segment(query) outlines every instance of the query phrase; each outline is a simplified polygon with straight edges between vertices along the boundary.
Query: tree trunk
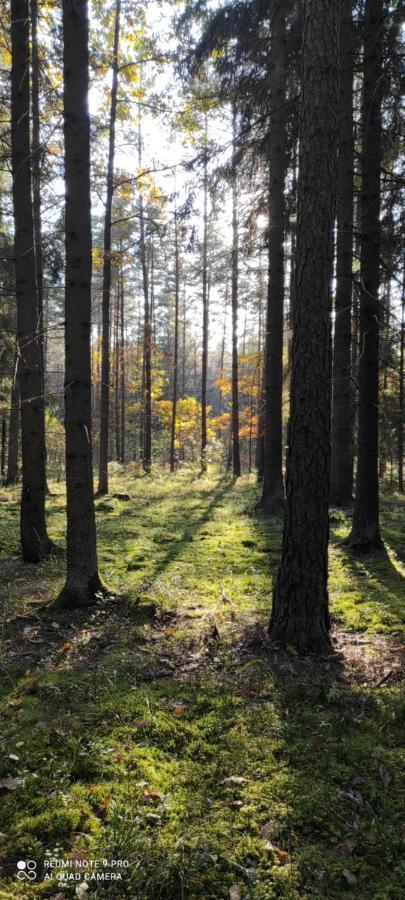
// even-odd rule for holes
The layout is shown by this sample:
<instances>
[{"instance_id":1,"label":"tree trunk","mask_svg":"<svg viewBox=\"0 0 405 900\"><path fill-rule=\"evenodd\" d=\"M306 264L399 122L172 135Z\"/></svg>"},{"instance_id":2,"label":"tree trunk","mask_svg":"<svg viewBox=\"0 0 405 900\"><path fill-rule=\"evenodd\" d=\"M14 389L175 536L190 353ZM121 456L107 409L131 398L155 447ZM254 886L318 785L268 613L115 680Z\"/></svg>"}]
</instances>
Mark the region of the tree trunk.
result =
<instances>
[{"instance_id":1,"label":"tree trunk","mask_svg":"<svg viewBox=\"0 0 405 900\"><path fill-rule=\"evenodd\" d=\"M38 312L38 339L42 362L43 392L45 391L45 376L44 365L45 361L44 344L44 305L43 272L42 227L41 202L41 150L40 127L39 98L39 77L40 71L38 41L38 13L37 0L31 0L31 34L32 40L31 59L32 81L31 87L32 109L32 187L34 232L36 277Z\"/></svg>"},{"instance_id":2,"label":"tree trunk","mask_svg":"<svg viewBox=\"0 0 405 900\"><path fill-rule=\"evenodd\" d=\"M207 386L208 352L209 309L208 286L208 159L207 136L208 127L207 122L207 114L205 114L205 134L203 186L204 197L203 220L202 276L202 294L203 316L202 341L201 398L201 472L205 473L207 466Z\"/></svg>"},{"instance_id":3,"label":"tree trunk","mask_svg":"<svg viewBox=\"0 0 405 900\"><path fill-rule=\"evenodd\" d=\"M336 211L337 215L336 283L333 371L333 396L331 438L331 487L330 502L337 507L349 507L352 503L353 481L353 408L351 374L353 222L354 164L353 105L353 0L344 0L341 4L340 43L339 135L338 142L337 183Z\"/></svg>"},{"instance_id":4,"label":"tree trunk","mask_svg":"<svg viewBox=\"0 0 405 900\"><path fill-rule=\"evenodd\" d=\"M7 469L6 484L15 484L18 476L18 456L19 434L19 423L20 417L17 360L16 358L16 367L11 392L11 405L9 423L9 435L8 446Z\"/></svg>"},{"instance_id":5,"label":"tree trunk","mask_svg":"<svg viewBox=\"0 0 405 900\"><path fill-rule=\"evenodd\" d=\"M267 512L279 512L284 506L282 420L283 358L284 272L285 187L286 157L286 23L284 10L280 4L273 16L271 34L271 54L270 109L275 111L271 116L269 142L270 177L269 184L269 271L264 376L264 434L263 489L260 507Z\"/></svg>"},{"instance_id":6,"label":"tree trunk","mask_svg":"<svg viewBox=\"0 0 405 900\"><path fill-rule=\"evenodd\" d=\"M269 637L283 645L291 644L301 652L321 652L329 648L328 575L328 521L330 442L331 345L330 323L331 313L330 288L333 260L333 235L338 96L338 0L303 0L303 44L301 60L302 78L300 114L300 149L298 203L296 285L294 308L290 414L286 502L282 557L274 593Z\"/></svg>"},{"instance_id":7,"label":"tree trunk","mask_svg":"<svg viewBox=\"0 0 405 900\"><path fill-rule=\"evenodd\" d=\"M42 354L38 334L38 327L40 319L36 286L33 213L31 196L32 186L31 171L29 77L29 15L28 0L11 0L12 37L11 112L12 124L12 156L16 283L18 376L21 401L22 457L23 478L21 504L21 542L23 559L27 562L38 562L50 553L52 545L47 535L45 517L46 463L43 392Z\"/></svg>"},{"instance_id":8,"label":"tree trunk","mask_svg":"<svg viewBox=\"0 0 405 900\"><path fill-rule=\"evenodd\" d=\"M4 415L2 419L1 430L1 450L0 469L0 473L2 479L5 473L6 449L6 420Z\"/></svg>"},{"instance_id":9,"label":"tree trunk","mask_svg":"<svg viewBox=\"0 0 405 900\"><path fill-rule=\"evenodd\" d=\"M144 203L142 193L140 189L139 197L140 255L144 301L143 359L143 381L142 404L143 434L142 463L145 473L149 473L151 469L152 457L152 439L151 428L152 424L151 401L152 377L152 361L151 357L152 347L152 329L149 296L149 278L145 234ZM142 148L141 115L139 106L138 165L140 171L142 168Z\"/></svg>"},{"instance_id":10,"label":"tree trunk","mask_svg":"<svg viewBox=\"0 0 405 900\"><path fill-rule=\"evenodd\" d=\"M115 459L119 462L121 454L120 437L121 439L120 416L120 342L119 338L120 308L119 284L117 279L115 287L115 311L113 350L113 377L114 393L115 433Z\"/></svg>"},{"instance_id":11,"label":"tree trunk","mask_svg":"<svg viewBox=\"0 0 405 900\"><path fill-rule=\"evenodd\" d=\"M178 354L179 332L179 298L180 276L180 266L179 247L178 232L177 211L175 207L174 219L175 237L175 299L174 322L174 341L173 364L172 404L171 436L170 451L170 468L171 472L175 472L175 464L176 458L175 451L176 429L177 398L178 386Z\"/></svg>"},{"instance_id":12,"label":"tree trunk","mask_svg":"<svg viewBox=\"0 0 405 900\"><path fill-rule=\"evenodd\" d=\"M111 284L111 254L112 208L114 188L114 170L118 75L119 70L118 61L120 30L120 14L121 0L116 0L111 92L107 178L107 188L104 221L103 274L102 303L102 365L101 388L100 427L99 473L98 494L102 495L108 493L109 426L110 357L110 306Z\"/></svg>"},{"instance_id":13,"label":"tree trunk","mask_svg":"<svg viewBox=\"0 0 405 900\"><path fill-rule=\"evenodd\" d=\"M66 270L65 275L65 417L66 441L67 529L67 574L66 583L57 601L60 606L71 609L77 606L86 606L95 601L102 587L98 574L93 482L91 430L91 360L90 355L92 247L91 230L90 169L90 127L88 107L88 4L85 0L78 6L74 0L63 0L63 38L65 177L66 192L65 227Z\"/></svg>"},{"instance_id":14,"label":"tree trunk","mask_svg":"<svg viewBox=\"0 0 405 900\"><path fill-rule=\"evenodd\" d=\"M367 552L382 545L379 524L378 451L379 413L379 326L380 310L378 297L380 276L380 203L382 65L382 50L383 0L367 0L365 16L363 96L362 101L362 128L360 222L361 239L360 270L359 396L358 407L358 457L356 487L353 522L349 543L353 550Z\"/></svg>"},{"instance_id":15,"label":"tree trunk","mask_svg":"<svg viewBox=\"0 0 405 900\"><path fill-rule=\"evenodd\" d=\"M125 313L124 290L124 274L121 266L119 285L120 309L120 389L121 411L121 438L120 443L121 454L120 461L123 466L126 462L126 376L125 353L126 349L125 344Z\"/></svg>"},{"instance_id":16,"label":"tree trunk","mask_svg":"<svg viewBox=\"0 0 405 900\"><path fill-rule=\"evenodd\" d=\"M232 177L232 244L231 267L231 300L232 322L232 381L231 385L232 391L232 471L235 478L240 477L241 473L239 431L239 397L238 374L238 280L239 274L238 270L239 258L239 226L238 219L237 196L236 141L237 137L236 118L236 110L234 107L233 116L233 154Z\"/></svg>"},{"instance_id":17,"label":"tree trunk","mask_svg":"<svg viewBox=\"0 0 405 900\"><path fill-rule=\"evenodd\" d=\"M399 388L399 405L398 428L398 485L400 493L404 493L404 401L404 363L405 341L405 279L402 288L402 302L401 321L400 344Z\"/></svg>"}]
</instances>

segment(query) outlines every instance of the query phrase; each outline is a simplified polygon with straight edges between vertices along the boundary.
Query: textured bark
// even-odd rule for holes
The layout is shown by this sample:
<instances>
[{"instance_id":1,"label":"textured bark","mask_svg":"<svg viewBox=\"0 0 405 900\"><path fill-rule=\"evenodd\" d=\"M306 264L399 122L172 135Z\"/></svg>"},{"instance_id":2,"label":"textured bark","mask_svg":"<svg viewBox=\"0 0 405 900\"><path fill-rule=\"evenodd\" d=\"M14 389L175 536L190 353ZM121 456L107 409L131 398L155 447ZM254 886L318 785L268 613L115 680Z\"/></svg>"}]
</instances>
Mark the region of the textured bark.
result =
<instances>
[{"instance_id":1,"label":"textured bark","mask_svg":"<svg viewBox=\"0 0 405 900\"><path fill-rule=\"evenodd\" d=\"M19 435L19 423L20 419L19 400L18 373L16 368L11 391L11 405L9 421L9 432L6 484L12 484L16 483L18 475L18 457Z\"/></svg>"},{"instance_id":2,"label":"textured bark","mask_svg":"<svg viewBox=\"0 0 405 900\"><path fill-rule=\"evenodd\" d=\"M112 81L110 107L109 138L107 177L107 188L104 221L103 272L102 305L102 362L101 385L100 426L99 472L98 494L106 494L108 490L109 429L110 353L110 306L111 284L112 208L114 188L114 170L118 75L118 61L120 30L120 16L121 0L116 0L112 72Z\"/></svg>"},{"instance_id":3,"label":"textured bark","mask_svg":"<svg viewBox=\"0 0 405 900\"><path fill-rule=\"evenodd\" d=\"M120 462L124 465L126 461L126 383L125 346L125 312L124 289L124 275L121 267L119 286L120 310L120 403L121 409L120 422L121 428L120 451Z\"/></svg>"},{"instance_id":4,"label":"textured bark","mask_svg":"<svg viewBox=\"0 0 405 900\"><path fill-rule=\"evenodd\" d=\"M178 398L178 354L179 332L179 299L180 277L180 263L178 234L177 211L175 208L174 222L175 238L175 298L174 321L174 337L173 360L172 404L171 434L170 451L170 470L174 473L176 460L175 453L176 427L177 400Z\"/></svg>"},{"instance_id":5,"label":"textured bark","mask_svg":"<svg viewBox=\"0 0 405 900\"><path fill-rule=\"evenodd\" d=\"M239 432L239 396L238 373L238 285L239 273L238 269L239 263L239 231L237 200L237 174L235 158L237 133L236 122L236 110L233 114L233 139L234 155L232 177L232 244L231 267L231 299L232 321L232 371L231 375L232 403L232 471L235 478L241 475Z\"/></svg>"},{"instance_id":6,"label":"textured bark","mask_svg":"<svg viewBox=\"0 0 405 900\"><path fill-rule=\"evenodd\" d=\"M44 350L44 306L43 273L42 228L41 193L41 151L40 128L39 95L39 70L38 25L38 13L37 0L31 0L31 37L32 41L31 60L32 82L31 88L32 106L32 187L36 277L38 312L38 339L42 360L43 392L45 388L44 379L45 375L44 370L45 355Z\"/></svg>"},{"instance_id":7,"label":"textured bark","mask_svg":"<svg viewBox=\"0 0 405 900\"><path fill-rule=\"evenodd\" d=\"M379 524L378 452L379 422L379 330L380 308L378 297L380 278L380 214L381 124L382 76L383 0L367 0L364 30L364 59L362 113L362 131L360 217L361 247L360 260L359 386L358 417L358 457L355 500L353 522L349 543L354 550L365 552L382 546Z\"/></svg>"},{"instance_id":8,"label":"textured bark","mask_svg":"<svg viewBox=\"0 0 405 900\"><path fill-rule=\"evenodd\" d=\"M11 91L13 199L15 230L15 256L16 278L18 375L21 402L22 454L23 475L21 505L21 542L23 559L28 562L37 562L50 553L52 545L47 536L45 516L46 463L43 392L42 354L39 339L40 314L36 285L33 214L32 203L32 181L29 125L30 121L29 48L29 15L28 0L11 0L12 35L12 64Z\"/></svg>"},{"instance_id":9,"label":"textured bark","mask_svg":"<svg viewBox=\"0 0 405 900\"><path fill-rule=\"evenodd\" d=\"M267 512L276 512L283 508L284 502L282 434L283 341L284 291L284 249L285 203L286 141L286 22L284 8L279 4L272 18L271 40L270 110L274 110L270 118L269 151L270 172L269 185L269 271L264 373L264 444L263 467L263 489L260 507Z\"/></svg>"},{"instance_id":10,"label":"textured bark","mask_svg":"<svg viewBox=\"0 0 405 900\"><path fill-rule=\"evenodd\" d=\"M353 0L344 0L341 4L340 45L340 81L336 211L337 227L335 321L333 367L333 394L331 444L331 485L330 500L333 505L344 507L351 506L353 487L353 410L351 372L351 342L353 239L354 151L353 118L353 31L352 15Z\"/></svg>"},{"instance_id":11,"label":"textured bark","mask_svg":"<svg viewBox=\"0 0 405 900\"><path fill-rule=\"evenodd\" d=\"M209 308L208 283L208 184L207 133L208 129L207 122L207 115L205 115L205 140L203 186L204 199L203 218L202 275L202 304L203 308L202 347L201 392L201 471L205 473L207 465L207 386L208 352Z\"/></svg>"},{"instance_id":12,"label":"textured bark","mask_svg":"<svg viewBox=\"0 0 405 900\"><path fill-rule=\"evenodd\" d=\"M405 345L405 279L402 288L402 302L401 321L400 344L399 388L399 398L398 429L397 437L398 445L398 485L400 493L404 493L404 367Z\"/></svg>"},{"instance_id":13,"label":"textured bark","mask_svg":"<svg viewBox=\"0 0 405 900\"><path fill-rule=\"evenodd\" d=\"M120 356L119 333L120 306L119 293L119 286L117 281L115 288L115 309L113 313L114 319L113 357L113 375L114 397L115 429L115 459L120 461L121 448L120 441L121 437L120 418Z\"/></svg>"},{"instance_id":14,"label":"textured bark","mask_svg":"<svg viewBox=\"0 0 405 900\"><path fill-rule=\"evenodd\" d=\"M6 451L6 420L4 415L2 419L1 430L1 443L0 466L0 474L2 478L5 473Z\"/></svg>"},{"instance_id":15,"label":"textured bark","mask_svg":"<svg viewBox=\"0 0 405 900\"><path fill-rule=\"evenodd\" d=\"M91 422L91 360L90 356L92 247L91 232L90 169L90 127L88 107L88 3L84 1L79 5L73 0L63 0L63 38L65 173L66 202L65 213L65 240L66 260L65 283L65 418L66 440L67 528L67 573L66 584L57 601L60 606L67 608L87 605L95 601L102 586L98 577L92 463Z\"/></svg>"},{"instance_id":16,"label":"textured bark","mask_svg":"<svg viewBox=\"0 0 405 900\"><path fill-rule=\"evenodd\" d=\"M300 652L325 650L329 646L328 579L328 516L330 449L331 338L331 312L330 289L333 255L333 235L338 95L338 0L303 0L303 18L302 79L300 113L300 146L297 239L296 286L294 307L291 388L291 407L287 469L286 504L282 556L274 593L270 629L270 639L295 646Z\"/></svg>"}]
</instances>

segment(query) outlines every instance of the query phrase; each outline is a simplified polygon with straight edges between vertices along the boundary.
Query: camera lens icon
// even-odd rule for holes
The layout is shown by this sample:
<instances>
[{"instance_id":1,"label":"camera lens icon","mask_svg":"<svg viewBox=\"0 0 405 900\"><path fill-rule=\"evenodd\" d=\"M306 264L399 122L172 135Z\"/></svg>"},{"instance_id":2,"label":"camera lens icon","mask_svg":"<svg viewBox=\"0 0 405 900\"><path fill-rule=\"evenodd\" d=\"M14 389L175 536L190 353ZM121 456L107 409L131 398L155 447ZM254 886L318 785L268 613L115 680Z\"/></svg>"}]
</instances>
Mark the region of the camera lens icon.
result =
<instances>
[{"instance_id":1,"label":"camera lens icon","mask_svg":"<svg viewBox=\"0 0 405 900\"><path fill-rule=\"evenodd\" d=\"M21 881L26 880L31 881L35 880L37 875L36 869L37 863L33 860L21 860L17 862L17 878Z\"/></svg>"}]
</instances>

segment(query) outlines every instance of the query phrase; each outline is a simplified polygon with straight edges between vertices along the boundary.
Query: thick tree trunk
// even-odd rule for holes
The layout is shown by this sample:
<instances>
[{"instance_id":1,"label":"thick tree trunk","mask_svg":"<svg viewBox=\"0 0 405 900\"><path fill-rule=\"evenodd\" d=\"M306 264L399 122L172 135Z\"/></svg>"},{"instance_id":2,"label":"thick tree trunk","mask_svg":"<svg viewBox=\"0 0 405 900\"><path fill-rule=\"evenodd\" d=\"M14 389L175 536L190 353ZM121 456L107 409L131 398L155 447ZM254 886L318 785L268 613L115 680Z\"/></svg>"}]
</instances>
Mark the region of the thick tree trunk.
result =
<instances>
[{"instance_id":1,"label":"thick tree trunk","mask_svg":"<svg viewBox=\"0 0 405 900\"><path fill-rule=\"evenodd\" d=\"M353 0L344 0L341 4L340 45L339 139L338 146L336 211L337 216L335 326L334 333L332 422L331 433L331 503L339 507L349 507L352 503L353 481L353 427L351 366L352 291L354 167L353 102Z\"/></svg>"},{"instance_id":2,"label":"thick tree trunk","mask_svg":"<svg viewBox=\"0 0 405 900\"><path fill-rule=\"evenodd\" d=\"M285 13L280 3L273 16L271 34L271 54L270 107L273 111L270 122L269 147L270 174L269 187L269 270L264 375L264 432L263 489L260 507L267 512L279 512L284 505L282 420L283 356L284 278L285 183L286 161L286 26Z\"/></svg>"},{"instance_id":3,"label":"thick tree trunk","mask_svg":"<svg viewBox=\"0 0 405 900\"><path fill-rule=\"evenodd\" d=\"M120 30L120 16L121 0L116 0L111 92L109 134L109 142L107 176L107 188L104 221L103 274L102 305L102 364L101 387L100 426L99 472L98 494L102 495L108 492L109 427L110 356L110 306L111 284L112 208L114 188L114 170L118 75L119 70L118 61Z\"/></svg>"},{"instance_id":4,"label":"thick tree trunk","mask_svg":"<svg viewBox=\"0 0 405 900\"><path fill-rule=\"evenodd\" d=\"M18 476L18 457L19 435L19 423L20 417L17 361L16 359L16 367L11 392L11 405L9 421L9 432L6 484L15 484Z\"/></svg>"},{"instance_id":5,"label":"thick tree trunk","mask_svg":"<svg viewBox=\"0 0 405 900\"><path fill-rule=\"evenodd\" d=\"M171 472L175 471L176 454L175 453L176 429L176 425L178 382L178 354L179 332L179 299L180 277L180 268L179 245L178 233L177 210L175 209L174 221L175 237L175 298L174 321L174 338L173 361L172 403L171 435L170 450L170 468Z\"/></svg>"},{"instance_id":6,"label":"thick tree trunk","mask_svg":"<svg viewBox=\"0 0 405 900\"><path fill-rule=\"evenodd\" d=\"M67 574L66 583L57 601L60 606L71 609L77 606L86 606L95 601L102 588L98 573L93 485L91 429L91 361L90 357L92 252L90 182L90 127L88 107L88 4L85 0L79 5L73 0L63 0L63 38L65 177L66 192L65 225L66 270L65 275L65 417L66 441L67 529Z\"/></svg>"},{"instance_id":7,"label":"thick tree trunk","mask_svg":"<svg viewBox=\"0 0 405 900\"><path fill-rule=\"evenodd\" d=\"M28 562L37 562L47 556L53 547L47 535L45 518L46 462L44 417L42 355L38 331L40 319L36 286L33 212L31 194L32 189L30 140L29 61L29 15L28 0L11 0L12 37L12 60L11 93L13 198L15 229L15 255L16 277L18 375L21 402L22 450L23 477L21 505L21 542L23 559Z\"/></svg>"},{"instance_id":8,"label":"thick tree trunk","mask_svg":"<svg viewBox=\"0 0 405 900\"><path fill-rule=\"evenodd\" d=\"M207 115L205 115L205 137L203 185L204 198L203 219L202 275L202 304L203 308L202 347L201 392L201 473L205 472L207 467L207 387L208 351L209 307L208 284L208 161L207 134L208 130L207 119Z\"/></svg>"},{"instance_id":9,"label":"thick tree trunk","mask_svg":"<svg viewBox=\"0 0 405 900\"><path fill-rule=\"evenodd\" d=\"M378 298L380 277L380 201L382 65L383 17L383 0L367 0L365 16L364 49L364 68L362 110L362 130L360 220L361 241L360 270L359 394L358 419L358 460L353 524L348 544L356 551L367 552L382 545L379 524L378 451L379 413L379 331L380 307Z\"/></svg>"},{"instance_id":10,"label":"thick tree trunk","mask_svg":"<svg viewBox=\"0 0 405 900\"><path fill-rule=\"evenodd\" d=\"M284 645L291 644L301 652L326 650L329 645L328 578L328 516L330 455L331 317L330 287L333 259L333 235L338 96L338 0L304 0L303 13L302 86L301 90L296 285L294 308L291 389L291 407L287 469L286 505L282 557L275 588L270 626L270 638Z\"/></svg>"},{"instance_id":11,"label":"thick tree trunk","mask_svg":"<svg viewBox=\"0 0 405 900\"><path fill-rule=\"evenodd\" d=\"M234 108L233 117L233 156L232 183L232 244L231 267L231 299L232 321L232 377L231 381L232 395L232 471L235 478L240 477L241 473L239 430L239 396L238 373L238 290L239 268L239 230L237 200L237 192L236 145L237 134L236 121L236 111Z\"/></svg>"}]
</instances>

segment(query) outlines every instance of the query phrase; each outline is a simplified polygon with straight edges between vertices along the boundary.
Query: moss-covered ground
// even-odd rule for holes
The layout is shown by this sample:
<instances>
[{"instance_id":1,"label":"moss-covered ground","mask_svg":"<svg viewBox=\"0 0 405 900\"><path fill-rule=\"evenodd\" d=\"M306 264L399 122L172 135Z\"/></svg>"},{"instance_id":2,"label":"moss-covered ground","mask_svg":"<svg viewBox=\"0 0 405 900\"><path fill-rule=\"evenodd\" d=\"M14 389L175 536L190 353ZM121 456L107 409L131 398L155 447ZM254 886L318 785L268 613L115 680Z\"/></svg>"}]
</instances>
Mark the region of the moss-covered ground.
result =
<instances>
[{"instance_id":1,"label":"moss-covered ground","mask_svg":"<svg viewBox=\"0 0 405 900\"><path fill-rule=\"evenodd\" d=\"M116 469L111 495L97 501L100 569L111 595L87 614L57 615L49 605L63 583L64 559L52 559L37 567L22 565L18 557L18 496L16 490L0 488L0 641L0 899L85 896L142 900L249 900L311 897L386 900L405 897L405 711L400 669L405 647L404 510L396 496L384 498L382 514L386 551L371 559L353 559L341 543L349 529L349 518L337 511L331 513L330 595L334 632L333 652L324 660L301 660L293 650L285 654L267 647L265 627L270 607L271 585L279 559L281 521L251 514L258 493L253 479L232 480L215 473L201 479L194 471L138 477ZM69 860L73 876L97 858L128 860L121 881L89 881L86 893L76 880L44 879L50 857ZM65 527L65 498L59 485L48 502L50 535L62 546ZM35 860L38 879L17 878L17 861Z\"/></svg>"}]
</instances>

